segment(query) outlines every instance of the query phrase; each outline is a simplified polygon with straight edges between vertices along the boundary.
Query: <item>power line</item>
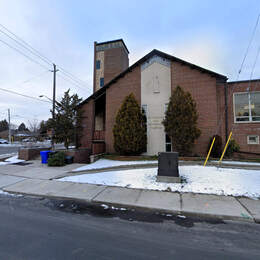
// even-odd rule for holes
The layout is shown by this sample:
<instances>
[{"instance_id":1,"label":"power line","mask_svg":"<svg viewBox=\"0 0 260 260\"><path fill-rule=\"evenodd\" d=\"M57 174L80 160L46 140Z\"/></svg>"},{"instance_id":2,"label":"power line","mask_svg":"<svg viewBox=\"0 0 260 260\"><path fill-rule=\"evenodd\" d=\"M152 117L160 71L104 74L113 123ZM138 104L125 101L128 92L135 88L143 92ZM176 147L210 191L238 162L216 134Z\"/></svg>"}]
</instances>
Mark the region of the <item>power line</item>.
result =
<instances>
[{"instance_id":1,"label":"power line","mask_svg":"<svg viewBox=\"0 0 260 260\"><path fill-rule=\"evenodd\" d=\"M14 41L19 45L21 46L28 51L34 55L41 59L46 63L50 65L51 65L51 62L50 62L44 57L35 50L31 51L32 47L31 46L27 47L26 45L29 45L23 41L23 40L19 38L14 34L6 28L4 26L5 30L6 30L17 38L21 41L24 43L22 43L20 42L13 37L12 37L2 30L0 28L0 32L1 32L9 38ZM0 26L4 27L1 24L0 25Z\"/></svg>"},{"instance_id":2,"label":"power line","mask_svg":"<svg viewBox=\"0 0 260 260\"><path fill-rule=\"evenodd\" d=\"M252 79L252 78L256 64L258 59L260 50L260 46L259 45L257 52L253 65L250 76L250 84Z\"/></svg>"},{"instance_id":3,"label":"power line","mask_svg":"<svg viewBox=\"0 0 260 260\"><path fill-rule=\"evenodd\" d=\"M40 63L36 61L27 55L23 53L23 52L16 48L12 46L6 42L1 39L0 38L0 42L4 43L6 45L17 52L24 56L33 62L37 64L46 69L49 69ZM83 89L83 88L79 86L79 85L75 83L70 80L70 81L63 77L62 77L64 80L69 82L75 86L81 89ZM63 73L64 75L68 77L67 75ZM59 76L61 76L60 74Z\"/></svg>"},{"instance_id":4,"label":"power line","mask_svg":"<svg viewBox=\"0 0 260 260\"><path fill-rule=\"evenodd\" d=\"M57 74L58 76L59 77L68 82L82 90L85 90L83 87L74 82L69 78L67 78L63 77L67 75L62 74L64 75Z\"/></svg>"},{"instance_id":5,"label":"power line","mask_svg":"<svg viewBox=\"0 0 260 260\"><path fill-rule=\"evenodd\" d=\"M44 75L48 72L50 71L48 70L47 70L43 72L32 77L31 77L28 79L21 82L20 82L17 83L12 85L16 86L20 86L20 85L28 83L34 80L35 79L36 79Z\"/></svg>"},{"instance_id":6,"label":"power line","mask_svg":"<svg viewBox=\"0 0 260 260\"><path fill-rule=\"evenodd\" d=\"M12 46L6 42L1 39L0 38L0 42L4 43L6 45L10 48L14 50L30 60L35 63L39 65L45 69L49 69L48 68L37 61L36 61L27 55L23 53L23 52L16 48Z\"/></svg>"},{"instance_id":7,"label":"power line","mask_svg":"<svg viewBox=\"0 0 260 260\"><path fill-rule=\"evenodd\" d=\"M251 46L251 44L254 38L256 30L258 26L260 15L260 13L259 12L257 19L251 36L249 40L249 43L246 49L246 51L243 58L240 68L238 72L236 81L238 81L239 77L244 65L245 60L248 54L249 50ZM225 112L223 113L222 113L218 124L216 128L215 136L218 132L219 132L221 128L220 128L223 121ZM232 90L228 90L229 94L227 97L227 107L230 102L232 94L233 93L236 86L234 83L231 89ZM233 130L233 127L232 128Z\"/></svg>"},{"instance_id":8,"label":"power line","mask_svg":"<svg viewBox=\"0 0 260 260\"><path fill-rule=\"evenodd\" d=\"M249 44L248 45L244 56L239 70L238 72L237 81L244 65L245 60L249 51L251 45L254 37L255 35L256 30L259 22L260 14L259 14L257 18L256 23L254 27L253 32L249 41Z\"/></svg>"},{"instance_id":9,"label":"power line","mask_svg":"<svg viewBox=\"0 0 260 260\"><path fill-rule=\"evenodd\" d=\"M71 77L75 79L74 80L79 82L79 83L87 86L90 85L86 82L80 79L68 71L59 66L58 66L63 74L67 74Z\"/></svg>"},{"instance_id":10,"label":"power line","mask_svg":"<svg viewBox=\"0 0 260 260\"><path fill-rule=\"evenodd\" d=\"M0 88L0 90L4 91L5 92L17 95L28 98L43 102L47 103L51 103L48 101L44 100L31 96L19 93L15 91L9 90L2 88Z\"/></svg>"},{"instance_id":11,"label":"power line","mask_svg":"<svg viewBox=\"0 0 260 260\"><path fill-rule=\"evenodd\" d=\"M34 55L41 59L49 65L53 64L54 62L49 59L45 56L43 55L29 44L22 39L22 38L17 36L16 34L12 32L7 28L1 24L0 25L1 27L16 38L15 39L0 29L1 32L14 41L20 45ZM87 83L75 76L71 73L66 70L60 66L58 66L60 69L61 73L66 74L67 74L66 76L70 78L70 79L74 81L79 85L83 85L91 87ZM17 39L19 40L15 40Z\"/></svg>"}]
</instances>

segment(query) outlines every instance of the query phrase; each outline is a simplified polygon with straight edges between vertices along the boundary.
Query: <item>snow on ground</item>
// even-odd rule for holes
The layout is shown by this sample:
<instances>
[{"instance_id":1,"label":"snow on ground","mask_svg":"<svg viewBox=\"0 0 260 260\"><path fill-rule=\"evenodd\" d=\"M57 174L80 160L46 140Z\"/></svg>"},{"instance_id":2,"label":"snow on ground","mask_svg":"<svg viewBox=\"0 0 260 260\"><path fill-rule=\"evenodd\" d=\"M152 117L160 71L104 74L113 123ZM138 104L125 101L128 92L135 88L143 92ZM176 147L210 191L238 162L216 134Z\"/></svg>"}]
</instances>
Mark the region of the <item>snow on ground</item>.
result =
<instances>
[{"instance_id":1,"label":"snow on ground","mask_svg":"<svg viewBox=\"0 0 260 260\"><path fill-rule=\"evenodd\" d=\"M24 160L22 160L18 159L18 155L16 155L7 159L3 162L0 162L0 166L3 165L14 164L15 163L24 162Z\"/></svg>"},{"instance_id":2,"label":"snow on ground","mask_svg":"<svg viewBox=\"0 0 260 260\"><path fill-rule=\"evenodd\" d=\"M14 194L7 192L6 192L2 190L0 190L0 195L12 196L17 197L21 197L24 195L18 194Z\"/></svg>"},{"instance_id":3,"label":"snow on ground","mask_svg":"<svg viewBox=\"0 0 260 260\"><path fill-rule=\"evenodd\" d=\"M89 164L86 165L73 170L73 172L83 171L88 170L99 169L113 167L117 166L132 165L145 164L158 163L158 161L157 160L149 161L120 161L104 159L101 159L93 163Z\"/></svg>"},{"instance_id":4,"label":"snow on ground","mask_svg":"<svg viewBox=\"0 0 260 260\"><path fill-rule=\"evenodd\" d=\"M0 147L18 147L23 146L23 144L15 142L15 143L1 144L0 143Z\"/></svg>"},{"instance_id":5,"label":"snow on ground","mask_svg":"<svg viewBox=\"0 0 260 260\"><path fill-rule=\"evenodd\" d=\"M136 169L105 172L90 174L85 174L67 177L60 179L62 181L66 181L84 183L97 184L135 188L158 190L165 190L169 187L171 191L200 193L221 195L244 196L254 198L260 198L260 171L258 170L232 169L212 167L194 166L180 166L179 169L181 177L186 180L187 183L160 183L156 181L157 168Z\"/></svg>"},{"instance_id":6,"label":"snow on ground","mask_svg":"<svg viewBox=\"0 0 260 260\"><path fill-rule=\"evenodd\" d=\"M0 159L5 158L11 157L17 155L17 154L15 151L14 153L0 154Z\"/></svg>"}]
</instances>

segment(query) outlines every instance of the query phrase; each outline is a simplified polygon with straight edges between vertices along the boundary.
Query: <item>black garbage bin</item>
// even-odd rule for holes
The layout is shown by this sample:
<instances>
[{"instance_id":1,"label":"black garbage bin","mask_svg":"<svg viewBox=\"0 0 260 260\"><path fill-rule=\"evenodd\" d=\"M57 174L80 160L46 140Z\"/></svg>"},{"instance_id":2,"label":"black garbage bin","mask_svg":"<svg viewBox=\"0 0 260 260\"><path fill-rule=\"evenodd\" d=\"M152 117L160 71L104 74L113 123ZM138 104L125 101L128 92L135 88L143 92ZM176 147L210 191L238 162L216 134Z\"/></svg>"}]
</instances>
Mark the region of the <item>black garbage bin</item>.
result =
<instances>
[{"instance_id":1,"label":"black garbage bin","mask_svg":"<svg viewBox=\"0 0 260 260\"><path fill-rule=\"evenodd\" d=\"M68 164L72 164L73 162L73 156L65 156L65 163Z\"/></svg>"}]
</instances>

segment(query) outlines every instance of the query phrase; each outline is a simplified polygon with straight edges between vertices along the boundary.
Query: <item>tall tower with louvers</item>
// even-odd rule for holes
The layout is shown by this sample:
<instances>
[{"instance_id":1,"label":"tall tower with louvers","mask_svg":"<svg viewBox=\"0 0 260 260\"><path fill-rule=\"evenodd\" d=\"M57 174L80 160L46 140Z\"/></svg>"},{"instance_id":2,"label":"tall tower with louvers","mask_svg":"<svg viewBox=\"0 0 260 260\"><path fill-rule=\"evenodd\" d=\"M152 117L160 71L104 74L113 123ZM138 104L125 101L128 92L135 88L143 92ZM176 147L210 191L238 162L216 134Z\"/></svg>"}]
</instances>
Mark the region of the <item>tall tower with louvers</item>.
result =
<instances>
[{"instance_id":1,"label":"tall tower with louvers","mask_svg":"<svg viewBox=\"0 0 260 260\"><path fill-rule=\"evenodd\" d=\"M122 38L117 40L109 41L100 43L94 42L94 67L93 88L93 92L96 92L116 76L128 68L129 64L129 60L128 56L129 52Z\"/></svg>"}]
</instances>

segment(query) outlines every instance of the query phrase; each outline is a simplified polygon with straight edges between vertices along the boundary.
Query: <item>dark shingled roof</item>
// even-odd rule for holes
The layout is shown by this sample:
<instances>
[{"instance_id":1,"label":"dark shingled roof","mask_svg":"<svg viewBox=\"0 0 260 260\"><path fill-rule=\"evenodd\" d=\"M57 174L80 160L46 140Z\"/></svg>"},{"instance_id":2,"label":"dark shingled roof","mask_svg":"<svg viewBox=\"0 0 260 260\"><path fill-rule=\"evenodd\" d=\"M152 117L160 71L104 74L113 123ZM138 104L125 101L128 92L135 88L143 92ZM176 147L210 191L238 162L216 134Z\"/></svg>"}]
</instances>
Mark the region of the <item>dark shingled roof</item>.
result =
<instances>
[{"instance_id":1,"label":"dark shingled roof","mask_svg":"<svg viewBox=\"0 0 260 260\"><path fill-rule=\"evenodd\" d=\"M105 92L105 90L118 80L118 79L122 77L126 74L131 71L136 67L140 65L150 58L155 55L157 55L163 58L169 59L169 60L178 62L184 65L186 65L193 69L196 69L204 73L210 74L213 77L215 77L225 83L228 78L225 76L217 73L201 67L183 60L165 53L155 49L149 53L139 60L115 77L109 82L100 89L94 93L86 99L81 103L78 105L80 106L88 102L90 99L95 98L99 96L103 93Z\"/></svg>"}]
</instances>

